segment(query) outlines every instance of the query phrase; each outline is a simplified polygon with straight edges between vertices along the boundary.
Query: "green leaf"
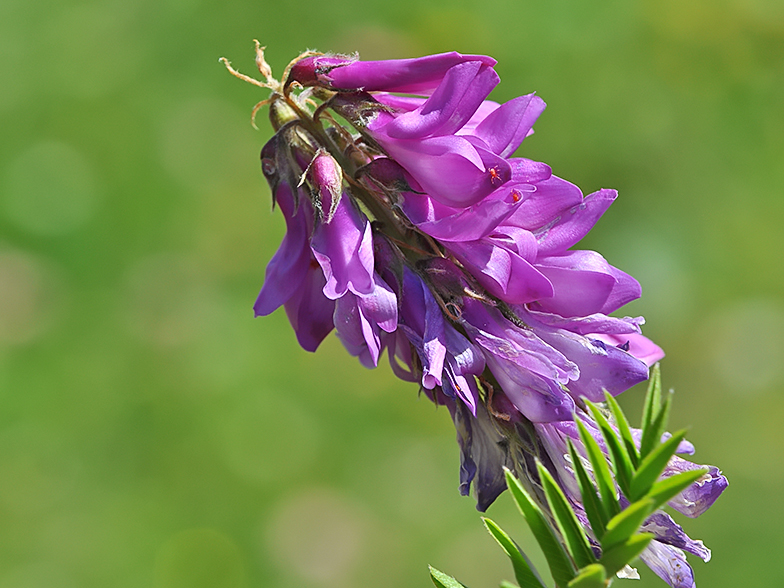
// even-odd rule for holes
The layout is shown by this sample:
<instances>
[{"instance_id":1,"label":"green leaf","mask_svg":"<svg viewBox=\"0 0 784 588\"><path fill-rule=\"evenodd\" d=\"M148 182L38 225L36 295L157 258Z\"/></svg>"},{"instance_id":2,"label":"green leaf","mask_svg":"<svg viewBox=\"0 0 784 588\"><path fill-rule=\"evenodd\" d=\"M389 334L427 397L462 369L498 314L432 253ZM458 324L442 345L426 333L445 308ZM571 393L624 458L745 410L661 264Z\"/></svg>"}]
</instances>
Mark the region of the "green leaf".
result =
<instances>
[{"instance_id":1,"label":"green leaf","mask_svg":"<svg viewBox=\"0 0 784 588\"><path fill-rule=\"evenodd\" d=\"M661 383L660 364L657 363L652 367L650 376L649 383L645 398L642 419L641 427L644 437L646 432L652 424L660 408L661 392ZM644 456L641 451L641 456Z\"/></svg>"},{"instance_id":2,"label":"green leaf","mask_svg":"<svg viewBox=\"0 0 784 588\"><path fill-rule=\"evenodd\" d=\"M628 496L630 500L638 500L646 494L657 480L685 436L686 431L682 430L675 434L662 444L657 447L643 459L638 470L634 476L631 482L630 494Z\"/></svg>"},{"instance_id":3,"label":"green leaf","mask_svg":"<svg viewBox=\"0 0 784 588\"><path fill-rule=\"evenodd\" d=\"M649 499L644 499L633 503L609 521L606 533L602 539L601 543L603 551L607 551L620 544L628 540L639 528L652 511L653 502Z\"/></svg>"},{"instance_id":4,"label":"green leaf","mask_svg":"<svg viewBox=\"0 0 784 588\"><path fill-rule=\"evenodd\" d=\"M641 459L644 459L660 442L662 437L665 432L673 396L670 391L664 397L659 411L649 426L643 433L640 450Z\"/></svg>"},{"instance_id":5,"label":"green leaf","mask_svg":"<svg viewBox=\"0 0 784 588\"><path fill-rule=\"evenodd\" d=\"M437 588L466 588L465 586L452 577L430 566L429 567L431 579Z\"/></svg>"},{"instance_id":6,"label":"green leaf","mask_svg":"<svg viewBox=\"0 0 784 588\"><path fill-rule=\"evenodd\" d=\"M500 586L500 588L518 588L517 586L509 582L504 580L505 581L501 581Z\"/></svg>"},{"instance_id":7,"label":"green leaf","mask_svg":"<svg viewBox=\"0 0 784 588\"><path fill-rule=\"evenodd\" d=\"M639 463L639 453L631 433L631 428L620 406L617 401L609 392L605 390L605 395L606 401L612 412L628 455L635 469Z\"/></svg>"},{"instance_id":8,"label":"green leaf","mask_svg":"<svg viewBox=\"0 0 784 588\"><path fill-rule=\"evenodd\" d=\"M602 503L608 520L614 515L620 512L620 508L616 496L614 480L611 473L605 457L599 446L580 419L576 419L580 436L592 466L596 483L600 493Z\"/></svg>"},{"instance_id":9,"label":"green leaf","mask_svg":"<svg viewBox=\"0 0 784 588\"><path fill-rule=\"evenodd\" d=\"M625 541L604 552L599 562L606 568L608 575L614 575L626 565L631 563L648 545L653 538L653 535L649 533L640 533L632 536Z\"/></svg>"},{"instance_id":10,"label":"green leaf","mask_svg":"<svg viewBox=\"0 0 784 588\"><path fill-rule=\"evenodd\" d=\"M564 548L539 507L523 487L519 480L515 478L509 470L505 468L505 475L508 488L519 509L525 518L542 550L547 562L554 580L558 586L565 586L575 575L575 570Z\"/></svg>"},{"instance_id":11,"label":"green leaf","mask_svg":"<svg viewBox=\"0 0 784 588\"><path fill-rule=\"evenodd\" d=\"M624 446L621 444L615 432L605 417L596 405L587 400L585 401L601 431L602 435L609 450L610 455L614 468L617 482L624 494L628 496L630 487L631 479L634 471L632 464Z\"/></svg>"},{"instance_id":12,"label":"green leaf","mask_svg":"<svg viewBox=\"0 0 784 588\"><path fill-rule=\"evenodd\" d=\"M573 466L580 489L583 504L592 529L596 537L600 539L604 535L607 523L609 518L600 499L597 495L595 488L589 477L581 458L570 439L568 444Z\"/></svg>"},{"instance_id":13,"label":"green leaf","mask_svg":"<svg viewBox=\"0 0 784 588\"><path fill-rule=\"evenodd\" d=\"M514 570L516 579L521 588L546 588L544 584L537 576L529 563L512 539L495 522L488 518L482 518L485 526L511 560Z\"/></svg>"},{"instance_id":14,"label":"green leaf","mask_svg":"<svg viewBox=\"0 0 784 588\"><path fill-rule=\"evenodd\" d=\"M696 481L708 472L708 468L700 468L700 469L684 472L669 477L659 481L654 484L647 493L645 497L652 500L654 504L654 510L658 508Z\"/></svg>"},{"instance_id":15,"label":"green leaf","mask_svg":"<svg viewBox=\"0 0 784 588\"><path fill-rule=\"evenodd\" d=\"M605 569L600 563L593 563L579 570L578 575L568 584L568 588L606 588L607 584L607 574Z\"/></svg>"},{"instance_id":16,"label":"green leaf","mask_svg":"<svg viewBox=\"0 0 784 588\"><path fill-rule=\"evenodd\" d=\"M596 561L587 538L572 508L569 504L563 492L550 473L541 463L537 461L537 466L542 485L557 525L577 566L581 568L591 564Z\"/></svg>"}]
</instances>

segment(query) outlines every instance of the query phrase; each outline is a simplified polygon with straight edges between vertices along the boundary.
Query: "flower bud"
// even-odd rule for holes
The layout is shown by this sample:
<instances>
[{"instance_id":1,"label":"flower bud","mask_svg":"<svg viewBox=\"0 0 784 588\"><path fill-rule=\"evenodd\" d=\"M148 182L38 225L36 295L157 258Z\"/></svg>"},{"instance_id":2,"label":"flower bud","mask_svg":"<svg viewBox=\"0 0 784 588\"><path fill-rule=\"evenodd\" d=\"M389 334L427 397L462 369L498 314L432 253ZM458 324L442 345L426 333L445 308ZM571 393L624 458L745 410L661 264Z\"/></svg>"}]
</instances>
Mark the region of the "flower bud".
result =
<instances>
[{"instance_id":1,"label":"flower bud","mask_svg":"<svg viewBox=\"0 0 784 588\"><path fill-rule=\"evenodd\" d=\"M334 215L342 194L342 170L333 157L324 150L319 150L309 166L309 178L317 194L313 196L319 199L315 204L318 210L325 214L324 222L329 223Z\"/></svg>"},{"instance_id":2,"label":"flower bud","mask_svg":"<svg viewBox=\"0 0 784 588\"><path fill-rule=\"evenodd\" d=\"M286 124L298 119L297 113L282 99L272 100L270 105L269 116L272 126L276 131Z\"/></svg>"}]
</instances>

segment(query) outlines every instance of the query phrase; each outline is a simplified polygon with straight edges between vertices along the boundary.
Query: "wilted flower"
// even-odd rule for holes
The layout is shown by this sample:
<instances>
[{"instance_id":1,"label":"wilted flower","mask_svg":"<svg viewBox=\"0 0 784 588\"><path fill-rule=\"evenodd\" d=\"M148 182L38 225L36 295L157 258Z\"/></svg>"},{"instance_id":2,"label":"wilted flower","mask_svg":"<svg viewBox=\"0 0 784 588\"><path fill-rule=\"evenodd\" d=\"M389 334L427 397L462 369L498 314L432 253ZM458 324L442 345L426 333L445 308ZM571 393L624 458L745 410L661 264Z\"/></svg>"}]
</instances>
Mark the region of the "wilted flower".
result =
<instances>
[{"instance_id":1,"label":"wilted flower","mask_svg":"<svg viewBox=\"0 0 784 588\"><path fill-rule=\"evenodd\" d=\"M564 458L567 439L576 440L575 414L589 422L583 400L602 401L605 390L615 395L648 378L648 367L663 357L663 351L639 332L644 319L608 316L641 294L638 282L593 251L572 250L618 196L614 190L603 189L584 197L579 187L554 175L547 164L514 156L546 105L533 93L499 104L487 98L499 81L493 58L452 52L413 59L365 62L354 56L307 53L290 64L282 82L275 81L258 45L257 60L264 83L231 72L272 92L268 103L275 134L261 151L262 169L287 224L287 235L267 268L265 282L254 307L257 317L284 306L301 346L312 352L333 328L348 351L372 368L386 348L393 371L402 379L417 382L431 400L450 409L461 450L460 491L465 495L473 485L480 511L486 509L504 489L504 466L534 484L537 459L542 459L580 512L579 496ZM646 523L657 538L642 558L674 586L689 586L690 571L680 549L705 557L710 553L691 539L664 513L655 513ZM707 509L727 484L715 467L673 501L673 507L693 517ZM674 457L665 476L697 466Z\"/></svg>"}]
</instances>

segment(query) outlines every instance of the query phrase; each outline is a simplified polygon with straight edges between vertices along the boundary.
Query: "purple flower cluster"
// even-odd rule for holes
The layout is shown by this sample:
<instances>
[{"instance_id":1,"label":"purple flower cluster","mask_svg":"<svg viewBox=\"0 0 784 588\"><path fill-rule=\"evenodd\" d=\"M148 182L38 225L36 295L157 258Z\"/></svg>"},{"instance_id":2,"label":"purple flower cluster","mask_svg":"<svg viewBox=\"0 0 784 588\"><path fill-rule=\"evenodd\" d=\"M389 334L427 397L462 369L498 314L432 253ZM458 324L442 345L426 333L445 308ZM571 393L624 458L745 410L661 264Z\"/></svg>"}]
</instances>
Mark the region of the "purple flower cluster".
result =
<instances>
[{"instance_id":1,"label":"purple flower cluster","mask_svg":"<svg viewBox=\"0 0 784 588\"><path fill-rule=\"evenodd\" d=\"M287 224L286 237L267 267L265 282L254 307L257 317L284 306L302 348L313 352L333 329L348 351L368 367L376 366L385 348L395 374L418 384L434 402L447 406L455 424L462 453L460 489L466 495L473 484L480 510L485 510L504 489L503 466L530 478L535 457L546 462L579 512L579 494L565 459L567 438L579 446L574 415L590 422L581 399L602 402L605 389L615 396L647 378L649 367L664 356L661 349L641 334L642 318L620 318L609 315L641 294L638 282L593 251L573 249L618 196L607 188L585 196L577 186L554 175L548 165L514 155L546 106L534 93L499 104L486 98L499 81L491 57L447 53L423 58L374 62L338 55L308 55L294 62L282 84L259 84L273 89L270 112L275 134L261 151L262 169ZM657 537L642 558L674 587L694 585L682 549L707 559L709 551L689 537L662 511L646 523ZM691 517L707 509L727 484L716 468L674 500L672 506ZM696 466L675 457L668 467L669 475Z\"/></svg>"}]
</instances>

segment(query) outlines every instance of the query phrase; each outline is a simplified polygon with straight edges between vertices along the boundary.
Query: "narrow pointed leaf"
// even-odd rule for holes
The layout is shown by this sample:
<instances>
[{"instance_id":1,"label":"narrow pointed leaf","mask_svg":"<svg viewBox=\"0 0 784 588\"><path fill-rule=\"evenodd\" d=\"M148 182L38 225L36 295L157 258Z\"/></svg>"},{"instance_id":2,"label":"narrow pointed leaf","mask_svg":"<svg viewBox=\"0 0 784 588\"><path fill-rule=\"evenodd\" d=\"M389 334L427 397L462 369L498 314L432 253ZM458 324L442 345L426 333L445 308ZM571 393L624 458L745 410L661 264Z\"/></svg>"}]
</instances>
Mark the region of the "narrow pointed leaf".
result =
<instances>
[{"instance_id":1,"label":"narrow pointed leaf","mask_svg":"<svg viewBox=\"0 0 784 588\"><path fill-rule=\"evenodd\" d=\"M644 437L646 432L650 427L659 411L661 396L661 383L660 364L656 363L651 370L648 388L646 394L643 411L641 427ZM644 456L641 451L641 456Z\"/></svg>"},{"instance_id":2,"label":"narrow pointed leaf","mask_svg":"<svg viewBox=\"0 0 784 588\"><path fill-rule=\"evenodd\" d=\"M631 482L631 488L629 496L630 500L638 500L645 495L657 480L685 436L686 431L679 431L662 444L657 447L645 457Z\"/></svg>"},{"instance_id":3,"label":"narrow pointed leaf","mask_svg":"<svg viewBox=\"0 0 784 588\"><path fill-rule=\"evenodd\" d=\"M483 518L484 525L504 551L511 561L514 569L516 579L521 588L546 588L543 582L538 578L530 564L507 533L502 530L495 522L488 518Z\"/></svg>"},{"instance_id":4,"label":"narrow pointed leaf","mask_svg":"<svg viewBox=\"0 0 784 588\"><path fill-rule=\"evenodd\" d=\"M506 482L512 496L531 529L544 554L554 580L558 586L565 586L575 575L575 569L561 543L540 509L521 484L508 469L505 469Z\"/></svg>"},{"instance_id":5,"label":"narrow pointed leaf","mask_svg":"<svg viewBox=\"0 0 784 588\"><path fill-rule=\"evenodd\" d=\"M695 482L707 472L707 468L694 470L680 473L656 482L647 493L645 497L652 500L654 504L654 509L658 508Z\"/></svg>"},{"instance_id":6,"label":"narrow pointed leaf","mask_svg":"<svg viewBox=\"0 0 784 588\"><path fill-rule=\"evenodd\" d=\"M606 568L608 575L614 575L626 565L631 563L648 545L653 538L653 535L649 533L640 533L632 536L624 542L604 552L599 562Z\"/></svg>"},{"instance_id":7,"label":"narrow pointed leaf","mask_svg":"<svg viewBox=\"0 0 784 588\"><path fill-rule=\"evenodd\" d=\"M500 584L500 588L518 588L517 586L505 580L502 580Z\"/></svg>"},{"instance_id":8,"label":"narrow pointed leaf","mask_svg":"<svg viewBox=\"0 0 784 588\"><path fill-rule=\"evenodd\" d=\"M655 417L648 429L643 435L641 442L640 451L641 459L644 459L661 441L662 436L665 432L673 396L671 391L664 395L659 412Z\"/></svg>"},{"instance_id":9,"label":"narrow pointed leaf","mask_svg":"<svg viewBox=\"0 0 784 588\"><path fill-rule=\"evenodd\" d=\"M431 579L437 588L466 588L465 586L452 577L430 566L429 567Z\"/></svg>"},{"instance_id":10,"label":"narrow pointed leaf","mask_svg":"<svg viewBox=\"0 0 784 588\"><path fill-rule=\"evenodd\" d=\"M571 440L568 440L568 444L573 466L580 489L583 504L590 524L595 536L600 540L605 533L606 525L610 518L599 498L579 455Z\"/></svg>"},{"instance_id":11,"label":"narrow pointed leaf","mask_svg":"<svg viewBox=\"0 0 784 588\"><path fill-rule=\"evenodd\" d=\"M591 564L596 561L585 533L563 492L548 470L540 462L536 462L541 481L552 513L559 529L577 566L581 568Z\"/></svg>"},{"instance_id":12,"label":"narrow pointed leaf","mask_svg":"<svg viewBox=\"0 0 784 588\"><path fill-rule=\"evenodd\" d=\"M593 563L579 570L578 575L568 584L568 588L606 588L607 573L604 567L598 563Z\"/></svg>"},{"instance_id":13,"label":"narrow pointed leaf","mask_svg":"<svg viewBox=\"0 0 784 588\"><path fill-rule=\"evenodd\" d=\"M597 486L599 489L602 503L609 518L620 512L620 507L616 496L614 480L611 473L606 459L598 444L588 431L583 423L578 419L576 419L580 436L592 466Z\"/></svg>"},{"instance_id":14,"label":"narrow pointed leaf","mask_svg":"<svg viewBox=\"0 0 784 588\"><path fill-rule=\"evenodd\" d=\"M607 551L624 542L630 537L637 532L640 527L652 511L653 502L647 498L633 503L609 521L606 532L601 543L603 551Z\"/></svg>"},{"instance_id":15,"label":"narrow pointed leaf","mask_svg":"<svg viewBox=\"0 0 784 588\"><path fill-rule=\"evenodd\" d=\"M639 453L631 433L631 428L620 406L615 398L610 393L605 390L606 401L612 412L628 455L635 469L639 463Z\"/></svg>"},{"instance_id":16,"label":"narrow pointed leaf","mask_svg":"<svg viewBox=\"0 0 784 588\"><path fill-rule=\"evenodd\" d=\"M596 405L586 400L586 404L590 410L595 420L601 431L610 454L614 468L618 484L625 495L629 495L631 479L634 471L632 464L624 446L620 442L615 432L605 417L601 412Z\"/></svg>"}]
</instances>

